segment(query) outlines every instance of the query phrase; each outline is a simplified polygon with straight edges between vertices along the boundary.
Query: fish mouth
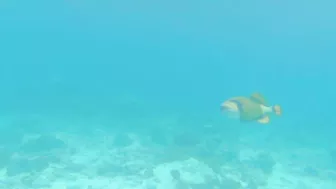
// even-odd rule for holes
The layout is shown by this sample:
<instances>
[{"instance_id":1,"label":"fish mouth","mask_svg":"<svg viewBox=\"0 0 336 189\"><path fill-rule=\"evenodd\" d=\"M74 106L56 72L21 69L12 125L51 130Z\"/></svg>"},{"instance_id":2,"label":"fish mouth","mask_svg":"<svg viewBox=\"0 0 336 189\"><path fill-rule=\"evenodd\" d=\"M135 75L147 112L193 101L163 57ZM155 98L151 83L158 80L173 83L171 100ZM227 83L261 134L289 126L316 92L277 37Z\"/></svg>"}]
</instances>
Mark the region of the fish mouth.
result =
<instances>
[{"instance_id":1,"label":"fish mouth","mask_svg":"<svg viewBox=\"0 0 336 189\"><path fill-rule=\"evenodd\" d=\"M220 111L238 111L237 105L231 102L227 103L225 103L221 105L220 109L222 110Z\"/></svg>"}]
</instances>

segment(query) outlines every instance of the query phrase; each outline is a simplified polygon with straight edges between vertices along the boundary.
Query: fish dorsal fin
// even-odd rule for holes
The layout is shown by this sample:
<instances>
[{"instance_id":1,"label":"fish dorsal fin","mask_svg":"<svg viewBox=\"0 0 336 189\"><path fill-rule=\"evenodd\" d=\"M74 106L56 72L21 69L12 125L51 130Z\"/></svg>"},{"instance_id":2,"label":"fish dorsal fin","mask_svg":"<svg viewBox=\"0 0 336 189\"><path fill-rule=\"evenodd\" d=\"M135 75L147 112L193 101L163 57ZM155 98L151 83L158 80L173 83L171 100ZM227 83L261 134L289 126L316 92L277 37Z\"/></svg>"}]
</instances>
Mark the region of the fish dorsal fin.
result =
<instances>
[{"instance_id":1,"label":"fish dorsal fin","mask_svg":"<svg viewBox=\"0 0 336 189\"><path fill-rule=\"evenodd\" d=\"M271 121L270 120L269 116L264 116L258 120L259 123L263 124L267 124Z\"/></svg>"},{"instance_id":2,"label":"fish dorsal fin","mask_svg":"<svg viewBox=\"0 0 336 189\"><path fill-rule=\"evenodd\" d=\"M268 104L264 97L259 93L253 93L250 97L250 99L254 101L263 105L267 106Z\"/></svg>"}]
</instances>

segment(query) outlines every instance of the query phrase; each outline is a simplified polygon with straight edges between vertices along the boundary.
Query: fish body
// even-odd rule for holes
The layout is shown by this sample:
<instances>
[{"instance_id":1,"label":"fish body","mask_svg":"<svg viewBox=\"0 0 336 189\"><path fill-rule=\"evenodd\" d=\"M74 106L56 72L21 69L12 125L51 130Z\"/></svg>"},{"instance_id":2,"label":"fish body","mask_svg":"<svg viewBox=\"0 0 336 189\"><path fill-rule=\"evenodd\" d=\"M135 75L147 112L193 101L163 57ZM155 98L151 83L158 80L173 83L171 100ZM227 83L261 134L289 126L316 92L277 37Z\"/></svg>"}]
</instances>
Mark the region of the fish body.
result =
<instances>
[{"instance_id":1,"label":"fish body","mask_svg":"<svg viewBox=\"0 0 336 189\"><path fill-rule=\"evenodd\" d=\"M253 121L257 121L260 123L269 123L270 121L269 114L272 113L279 115L281 114L281 109L279 105L271 106L269 106L267 102L263 96L259 93L255 93L250 96L251 97L246 97L240 96L231 98L222 103L221 107L222 111L226 112L231 118L239 118L241 121L246 122Z\"/></svg>"}]
</instances>

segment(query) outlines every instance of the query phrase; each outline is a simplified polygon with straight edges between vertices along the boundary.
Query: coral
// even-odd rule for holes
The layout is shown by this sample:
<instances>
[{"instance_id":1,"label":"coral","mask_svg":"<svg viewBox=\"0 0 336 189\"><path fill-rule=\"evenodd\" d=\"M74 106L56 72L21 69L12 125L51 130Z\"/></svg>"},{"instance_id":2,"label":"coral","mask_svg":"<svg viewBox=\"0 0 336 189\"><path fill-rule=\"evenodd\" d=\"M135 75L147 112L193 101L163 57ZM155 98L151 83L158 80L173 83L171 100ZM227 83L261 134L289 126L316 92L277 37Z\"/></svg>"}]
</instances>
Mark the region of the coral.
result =
<instances>
[{"instance_id":1,"label":"coral","mask_svg":"<svg viewBox=\"0 0 336 189\"><path fill-rule=\"evenodd\" d=\"M260 168L263 172L263 173L267 174L271 174L276 163L272 156L266 153L260 153L253 162L256 167Z\"/></svg>"},{"instance_id":2,"label":"coral","mask_svg":"<svg viewBox=\"0 0 336 189\"><path fill-rule=\"evenodd\" d=\"M227 178L223 178L222 180L219 188L222 189L242 189L242 187L241 183L240 183L237 181Z\"/></svg>"},{"instance_id":3,"label":"coral","mask_svg":"<svg viewBox=\"0 0 336 189\"><path fill-rule=\"evenodd\" d=\"M318 177L319 175L319 171L315 168L311 166L306 166L303 170L304 174L307 176Z\"/></svg>"},{"instance_id":4,"label":"coral","mask_svg":"<svg viewBox=\"0 0 336 189\"><path fill-rule=\"evenodd\" d=\"M51 150L65 148L68 146L62 140L58 139L53 136L49 135L43 135L35 139L31 139L21 146L20 151L24 153L31 153L48 152Z\"/></svg>"},{"instance_id":5,"label":"coral","mask_svg":"<svg viewBox=\"0 0 336 189\"><path fill-rule=\"evenodd\" d=\"M9 176L13 176L24 173L40 172L47 168L51 163L59 163L60 161L57 157L53 156L43 156L41 157L30 158L28 157L15 158L11 160L7 168L7 175Z\"/></svg>"},{"instance_id":6,"label":"coral","mask_svg":"<svg viewBox=\"0 0 336 189\"><path fill-rule=\"evenodd\" d=\"M133 142L133 140L126 134L119 134L114 138L114 142L113 144L118 147L126 147L132 144Z\"/></svg>"},{"instance_id":7,"label":"coral","mask_svg":"<svg viewBox=\"0 0 336 189\"><path fill-rule=\"evenodd\" d=\"M170 171L170 173L173 179L178 180L182 179L181 178L180 172L178 170L174 169Z\"/></svg>"}]
</instances>

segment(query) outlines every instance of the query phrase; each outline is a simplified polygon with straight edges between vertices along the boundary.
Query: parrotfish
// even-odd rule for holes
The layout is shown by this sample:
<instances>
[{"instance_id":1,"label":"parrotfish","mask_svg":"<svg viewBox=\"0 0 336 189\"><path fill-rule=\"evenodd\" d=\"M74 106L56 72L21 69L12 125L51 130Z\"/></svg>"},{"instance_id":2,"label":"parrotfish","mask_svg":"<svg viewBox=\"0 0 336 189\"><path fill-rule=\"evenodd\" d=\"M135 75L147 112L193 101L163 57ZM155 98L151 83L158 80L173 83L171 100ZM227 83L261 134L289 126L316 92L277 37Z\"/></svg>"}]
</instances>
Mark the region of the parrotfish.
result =
<instances>
[{"instance_id":1,"label":"parrotfish","mask_svg":"<svg viewBox=\"0 0 336 189\"><path fill-rule=\"evenodd\" d=\"M235 118L240 119L240 120L245 122L256 121L262 124L266 124L270 122L270 114L273 113L277 115L281 115L282 114L282 110L280 105L276 105L270 106L265 99L260 93L254 93L249 97L242 97L244 96L233 97L225 101L221 104L221 111L222 111L227 114L230 118Z\"/></svg>"}]
</instances>

